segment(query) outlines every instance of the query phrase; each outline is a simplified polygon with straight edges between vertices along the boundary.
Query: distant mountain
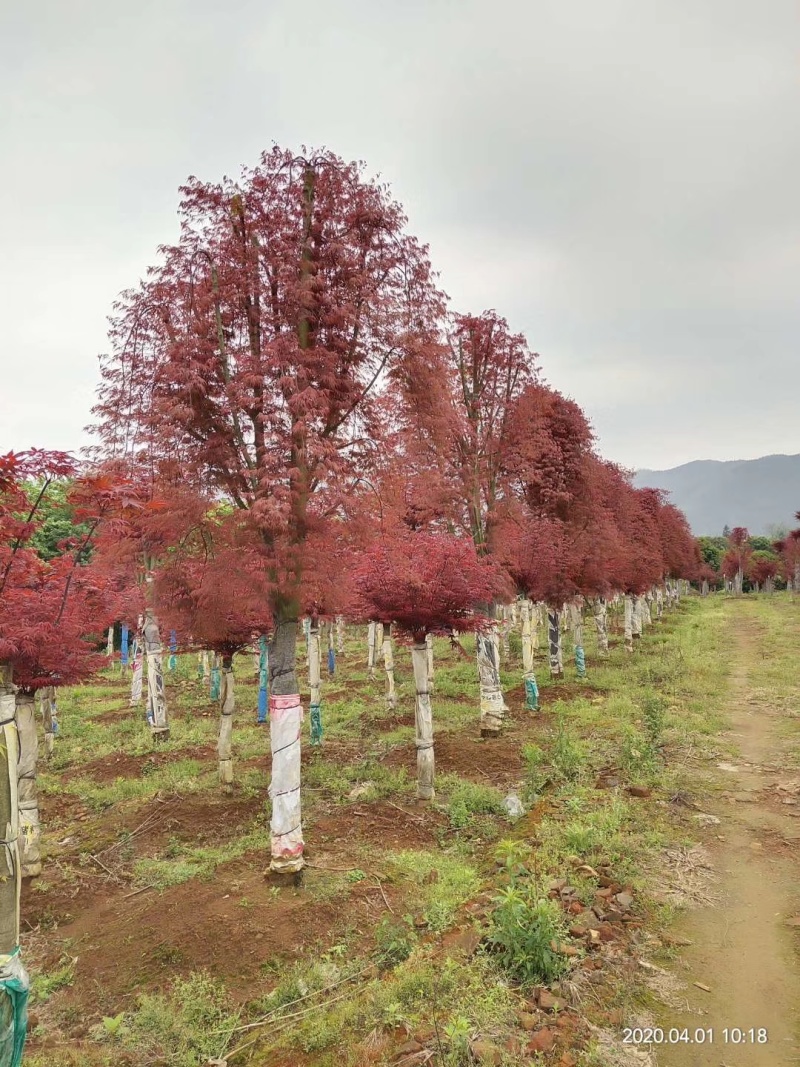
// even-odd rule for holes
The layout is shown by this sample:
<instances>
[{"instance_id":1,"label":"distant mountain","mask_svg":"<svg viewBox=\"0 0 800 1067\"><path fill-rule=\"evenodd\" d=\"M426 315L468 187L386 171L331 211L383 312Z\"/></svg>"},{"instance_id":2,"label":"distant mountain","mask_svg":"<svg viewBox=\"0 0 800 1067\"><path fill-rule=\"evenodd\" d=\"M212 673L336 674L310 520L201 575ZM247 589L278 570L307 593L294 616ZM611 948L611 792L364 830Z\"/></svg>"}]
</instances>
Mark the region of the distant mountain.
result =
<instances>
[{"instance_id":1,"label":"distant mountain","mask_svg":"<svg viewBox=\"0 0 800 1067\"><path fill-rule=\"evenodd\" d=\"M768 534L770 525L781 524L794 529L797 525L794 515L800 508L800 455L771 455L753 460L731 461L693 461L666 471L640 470L635 473L634 484L638 487L654 487L669 490L671 501L685 513L696 536L720 535L724 527L744 526L754 535Z\"/></svg>"}]
</instances>

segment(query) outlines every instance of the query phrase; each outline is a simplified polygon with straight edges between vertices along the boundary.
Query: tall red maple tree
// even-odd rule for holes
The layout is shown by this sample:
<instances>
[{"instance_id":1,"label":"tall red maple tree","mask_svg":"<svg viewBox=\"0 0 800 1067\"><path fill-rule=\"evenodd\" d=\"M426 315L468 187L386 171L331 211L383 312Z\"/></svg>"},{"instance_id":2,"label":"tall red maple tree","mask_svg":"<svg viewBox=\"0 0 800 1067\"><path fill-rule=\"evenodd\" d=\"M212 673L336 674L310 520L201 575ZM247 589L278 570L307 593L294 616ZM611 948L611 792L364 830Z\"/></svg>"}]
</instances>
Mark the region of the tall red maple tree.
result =
<instances>
[{"instance_id":1,"label":"tall red maple tree","mask_svg":"<svg viewBox=\"0 0 800 1067\"><path fill-rule=\"evenodd\" d=\"M406 230L405 215L383 185L365 179L362 165L347 164L328 151L302 157L276 147L235 180L207 184L192 178L182 191L180 240L162 250L162 259L137 289L122 295L111 331L112 352L104 362L97 414L106 452L129 450L182 463L186 479L197 478L253 517L266 552L274 630L270 648L272 754L284 750L286 738L299 732L300 708L295 663L295 648L309 535L326 529L373 460L383 434L381 397L394 382L399 393L414 393L415 372L436 357L430 345L442 307L425 250ZM272 869L289 873L302 867L298 744L289 788L298 801L273 820Z\"/></svg>"}]
</instances>

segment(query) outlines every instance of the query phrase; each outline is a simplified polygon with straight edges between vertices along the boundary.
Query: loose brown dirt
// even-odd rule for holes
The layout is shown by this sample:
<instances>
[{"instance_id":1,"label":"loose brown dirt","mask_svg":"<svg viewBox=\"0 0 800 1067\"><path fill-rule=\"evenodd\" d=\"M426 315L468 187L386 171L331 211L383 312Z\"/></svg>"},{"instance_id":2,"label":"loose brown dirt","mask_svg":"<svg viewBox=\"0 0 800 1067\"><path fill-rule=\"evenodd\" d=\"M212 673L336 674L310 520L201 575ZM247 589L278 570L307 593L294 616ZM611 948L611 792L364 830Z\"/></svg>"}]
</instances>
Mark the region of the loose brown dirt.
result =
<instances>
[{"instance_id":1,"label":"loose brown dirt","mask_svg":"<svg viewBox=\"0 0 800 1067\"><path fill-rule=\"evenodd\" d=\"M81 775L92 779L99 784L110 783L119 778L132 778L144 775L175 762L192 759L213 765L216 755L215 745L202 745L188 746L179 750L154 752L136 756L120 752L114 752L94 760L88 761L81 766Z\"/></svg>"},{"instance_id":2,"label":"loose brown dirt","mask_svg":"<svg viewBox=\"0 0 800 1067\"><path fill-rule=\"evenodd\" d=\"M690 912L677 926L676 934L690 941L676 970L687 984L681 995L686 1009L670 1011L659 1021L666 1027L713 1030L713 1040L703 1044L678 1044L658 1050L659 1067L796 1067L800 1062L800 930L788 927L785 920L800 913L800 827L794 813L774 804L778 784L788 779L780 769L779 711L767 704L756 703L749 685L749 673L757 655L755 623L744 615L743 606L734 604L732 701L729 706L730 735L741 755L715 772L731 786L706 809L722 821L708 832L708 844L719 881L716 887L719 902ZM763 1044L750 1040L749 1030L765 1028L769 1040ZM744 1043L733 1043L730 1030L742 1031ZM697 988L695 981L710 988L710 992Z\"/></svg>"},{"instance_id":3,"label":"loose brown dirt","mask_svg":"<svg viewBox=\"0 0 800 1067\"><path fill-rule=\"evenodd\" d=\"M473 782L485 784L490 783L501 789L512 783L518 782L524 775L520 740L504 734L500 737L484 740L477 736L477 726L465 731L442 732L435 735L435 761L437 774L453 773ZM393 768L404 768L412 780L416 777L416 751L413 744L394 746L379 762Z\"/></svg>"}]
</instances>

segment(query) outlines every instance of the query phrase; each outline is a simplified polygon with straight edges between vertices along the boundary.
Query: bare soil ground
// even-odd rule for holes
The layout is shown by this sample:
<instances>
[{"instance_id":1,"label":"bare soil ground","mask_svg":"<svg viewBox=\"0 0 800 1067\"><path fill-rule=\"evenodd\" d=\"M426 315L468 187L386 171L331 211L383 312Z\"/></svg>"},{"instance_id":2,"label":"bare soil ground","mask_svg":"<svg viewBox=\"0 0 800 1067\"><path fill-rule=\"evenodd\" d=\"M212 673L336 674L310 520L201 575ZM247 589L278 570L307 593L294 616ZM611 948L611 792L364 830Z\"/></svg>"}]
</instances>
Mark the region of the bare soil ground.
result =
<instances>
[{"instance_id":1,"label":"bare soil ground","mask_svg":"<svg viewBox=\"0 0 800 1067\"><path fill-rule=\"evenodd\" d=\"M800 1062L800 930L787 924L800 911L800 808L782 802L793 797L793 784L781 762L780 711L754 697L749 678L759 652L755 622L738 611L733 616L731 657L734 664L729 708L730 736L740 754L734 762L720 760L716 770L725 790L707 806L707 813L721 821L708 829L708 845L716 875L715 904L690 911L675 929L676 935L689 941L676 971L687 982L679 999L685 1001L684 1010L673 1009L658 1021L665 1027L713 1030L713 1040L703 1044L677 1044L658 1050L659 1067L796 1067ZM766 1029L768 1040L763 1045L751 1040L750 1030ZM731 1040L741 1031L745 1039L739 1044Z\"/></svg>"}]
</instances>

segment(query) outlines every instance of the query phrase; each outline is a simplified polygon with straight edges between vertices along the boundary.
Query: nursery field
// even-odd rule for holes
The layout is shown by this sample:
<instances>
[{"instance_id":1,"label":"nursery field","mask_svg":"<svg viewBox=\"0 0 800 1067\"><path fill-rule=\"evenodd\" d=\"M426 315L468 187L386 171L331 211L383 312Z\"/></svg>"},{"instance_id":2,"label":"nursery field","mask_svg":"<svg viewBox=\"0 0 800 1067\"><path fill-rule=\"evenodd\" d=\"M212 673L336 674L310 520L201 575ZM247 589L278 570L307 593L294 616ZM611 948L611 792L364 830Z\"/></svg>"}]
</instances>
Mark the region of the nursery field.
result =
<instances>
[{"instance_id":1,"label":"nursery field","mask_svg":"<svg viewBox=\"0 0 800 1067\"><path fill-rule=\"evenodd\" d=\"M302 751L306 868L298 885L269 878L269 728L256 725L257 676L251 655L236 657L235 785L231 796L219 788L216 749L219 712L189 655L165 678L171 737L155 748L142 709L129 708L129 676L112 666L98 680L59 692L59 733L50 763L40 763L43 873L22 887L22 951L33 981L26 1062L35 1067L130 1065L313 1067L519 1065L533 1063L567 1066L798 1064L800 1040L791 1026L800 998L796 977L800 932L800 724L796 650L800 636L800 601L776 596L684 598L625 653L620 614L610 613L611 654L600 660L587 625L585 681L568 664L565 679L550 682L543 650L536 653L541 711L525 711L519 634L500 663L509 711L499 739L481 739L473 637L434 641L436 798L417 801L413 679L408 649L395 651L398 708L386 712L382 676L367 677L366 628L350 627L333 677L322 682L323 744ZM647 1044L647 1027L678 1033L714 1029L706 1044ZM768 1040L739 1043L723 1030L769 1028ZM506 810L512 793L525 810L513 819ZM733 979L745 952L756 968Z\"/></svg>"}]
</instances>

